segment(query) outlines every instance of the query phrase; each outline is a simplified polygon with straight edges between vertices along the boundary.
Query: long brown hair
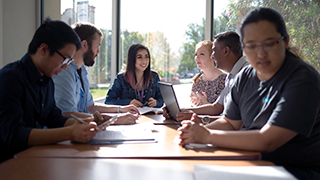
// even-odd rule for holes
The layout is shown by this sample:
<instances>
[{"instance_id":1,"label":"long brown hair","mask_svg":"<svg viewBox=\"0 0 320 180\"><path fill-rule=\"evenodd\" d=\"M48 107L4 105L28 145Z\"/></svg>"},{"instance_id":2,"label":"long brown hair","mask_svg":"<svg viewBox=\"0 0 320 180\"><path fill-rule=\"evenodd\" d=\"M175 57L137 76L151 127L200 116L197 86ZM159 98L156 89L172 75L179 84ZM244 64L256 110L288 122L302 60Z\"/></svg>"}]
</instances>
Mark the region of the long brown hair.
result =
<instances>
[{"instance_id":1,"label":"long brown hair","mask_svg":"<svg viewBox=\"0 0 320 180\"><path fill-rule=\"evenodd\" d=\"M134 88L136 88L136 83L138 82L136 76L135 72L136 56L139 50L145 49L147 52L149 56L149 62L148 66L145 70L143 74L143 79L144 77L143 84L146 86L144 87L148 87L151 78L153 81L153 78L150 66L151 62L151 58L150 53L147 47L141 44L134 44L129 48L127 60L126 67L124 74L126 82L127 82Z\"/></svg>"}]
</instances>

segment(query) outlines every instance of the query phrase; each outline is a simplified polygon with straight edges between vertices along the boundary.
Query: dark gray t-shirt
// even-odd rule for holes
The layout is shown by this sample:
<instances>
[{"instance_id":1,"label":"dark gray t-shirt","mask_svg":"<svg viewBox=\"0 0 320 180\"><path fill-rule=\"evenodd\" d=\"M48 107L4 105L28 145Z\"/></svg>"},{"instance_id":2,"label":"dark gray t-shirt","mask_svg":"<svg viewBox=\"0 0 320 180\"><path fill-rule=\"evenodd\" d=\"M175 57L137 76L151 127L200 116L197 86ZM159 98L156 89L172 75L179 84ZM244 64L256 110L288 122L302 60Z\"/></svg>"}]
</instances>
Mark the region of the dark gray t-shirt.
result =
<instances>
[{"instance_id":1,"label":"dark gray t-shirt","mask_svg":"<svg viewBox=\"0 0 320 180\"><path fill-rule=\"evenodd\" d=\"M270 153L262 152L262 159L271 161L278 165L310 168L320 172L320 77L318 72L308 64L297 58L291 56L286 58L284 64L272 78L266 81L261 81L257 78L255 69L250 66L248 66L241 71L236 78L227 102L224 113L227 118L234 120L242 120L247 130L254 130L261 129L266 123L292 130L299 134L278 149Z\"/></svg>"}]
</instances>

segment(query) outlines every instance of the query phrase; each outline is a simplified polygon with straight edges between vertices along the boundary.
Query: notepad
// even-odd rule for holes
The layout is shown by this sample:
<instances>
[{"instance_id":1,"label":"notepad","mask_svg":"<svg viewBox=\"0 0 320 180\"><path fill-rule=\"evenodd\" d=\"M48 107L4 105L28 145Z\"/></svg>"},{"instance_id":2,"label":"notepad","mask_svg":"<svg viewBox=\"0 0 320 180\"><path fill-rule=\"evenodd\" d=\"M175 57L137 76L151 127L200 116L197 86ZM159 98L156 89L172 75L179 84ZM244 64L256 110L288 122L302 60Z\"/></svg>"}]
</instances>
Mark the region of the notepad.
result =
<instances>
[{"instance_id":1,"label":"notepad","mask_svg":"<svg viewBox=\"0 0 320 180\"><path fill-rule=\"evenodd\" d=\"M204 165L194 165L194 169L195 179L198 180L207 180L211 179L220 180L228 180L232 179L243 180L271 180L269 179L276 180L297 180L292 174L287 171L284 167L280 166L226 166Z\"/></svg>"},{"instance_id":2,"label":"notepad","mask_svg":"<svg viewBox=\"0 0 320 180\"><path fill-rule=\"evenodd\" d=\"M128 125L116 125L107 127L106 130L100 132L96 134L90 142L90 144L120 144L125 143L152 142L156 142L154 137L152 133L152 128L150 123L149 122L146 126L146 123L140 123L142 124Z\"/></svg>"}]
</instances>

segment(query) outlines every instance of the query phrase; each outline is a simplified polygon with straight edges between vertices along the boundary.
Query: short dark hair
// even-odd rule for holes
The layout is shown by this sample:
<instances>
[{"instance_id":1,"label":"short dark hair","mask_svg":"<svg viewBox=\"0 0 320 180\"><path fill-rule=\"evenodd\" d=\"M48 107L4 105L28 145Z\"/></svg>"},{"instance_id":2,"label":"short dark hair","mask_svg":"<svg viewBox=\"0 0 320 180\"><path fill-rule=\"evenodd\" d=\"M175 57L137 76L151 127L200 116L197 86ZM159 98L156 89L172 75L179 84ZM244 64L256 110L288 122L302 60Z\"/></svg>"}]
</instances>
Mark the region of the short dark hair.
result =
<instances>
[{"instance_id":1,"label":"short dark hair","mask_svg":"<svg viewBox=\"0 0 320 180\"><path fill-rule=\"evenodd\" d=\"M86 40L90 48L91 46L93 41L95 36L94 37L95 33L99 33L98 34L101 38L103 35L100 29L97 28L97 27L90 23L77 22L71 26L75 31L78 35L80 37L81 41Z\"/></svg>"},{"instance_id":2,"label":"short dark hair","mask_svg":"<svg viewBox=\"0 0 320 180\"><path fill-rule=\"evenodd\" d=\"M223 47L228 46L234 54L236 56L240 58L243 54L242 46L241 44L240 37L236 32L230 31L226 31L228 32L223 32L218 34L214 36L215 40Z\"/></svg>"},{"instance_id":3,"label":"short dark hair","mask_svg":"<svg viewBox=\"0 0 320 180\"><path fill-rule=\"evenodd\" d=\"M28 53L31 54L35 54L37 50L43 42L49 46L50 51L50 55L54 55L54 49L58 50L63 48L66 44L70 43L75 45L77 50L81 47L81 42L79 37L75 31L67 24L62 21L54 20L49 19L51 18L46 18L46 19L42 25L37 29L29 45L28 49Z\"/></svg>"},{"instance_id":4,"label":"short dark hair","mask_svg":"<svg viewBox=\"0 0 320 180\"><path fill-rule=\"evenodd\" d=\"M242 41L243 37L243 30L245 26L251 23L257 23L260 21L266 20L267 21L273 24L276 28L277 32L279 32L285 39L288 33L287 32L287 31L284 19L283 18L280 13L279 14L276 10L269 8L257 8L259 9L255 9L249 12L243 20L241 24L240 30Z\"/></svg>"}]
</instances>

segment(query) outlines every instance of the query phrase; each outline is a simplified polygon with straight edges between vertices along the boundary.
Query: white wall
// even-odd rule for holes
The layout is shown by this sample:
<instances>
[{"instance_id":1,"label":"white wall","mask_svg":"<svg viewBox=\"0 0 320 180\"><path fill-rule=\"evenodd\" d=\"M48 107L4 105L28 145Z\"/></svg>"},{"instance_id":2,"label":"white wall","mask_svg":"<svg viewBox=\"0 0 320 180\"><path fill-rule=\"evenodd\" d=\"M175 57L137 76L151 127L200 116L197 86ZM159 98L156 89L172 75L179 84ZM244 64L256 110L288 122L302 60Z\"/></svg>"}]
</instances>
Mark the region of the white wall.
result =
<instances>
[{"instance_id":1,"label":"white wall","mask_svg":"<svg viewBox=\"0 0 320 180\"><path fill-rule=\"evenodd\" d=\"M27 52L28 46L36 29L36 0L0 0L0 37L0 68L9 63L20 59Z\"/></svg>"}]
</instances>

